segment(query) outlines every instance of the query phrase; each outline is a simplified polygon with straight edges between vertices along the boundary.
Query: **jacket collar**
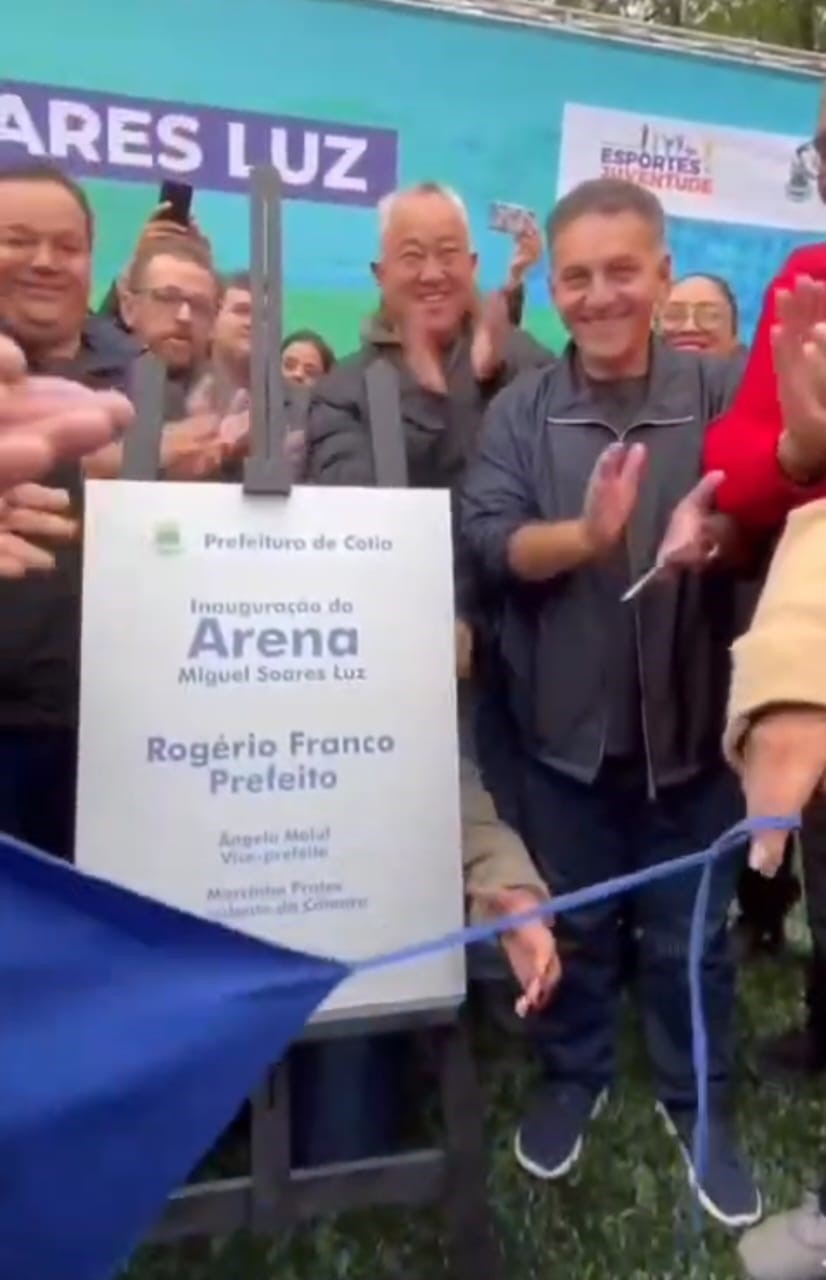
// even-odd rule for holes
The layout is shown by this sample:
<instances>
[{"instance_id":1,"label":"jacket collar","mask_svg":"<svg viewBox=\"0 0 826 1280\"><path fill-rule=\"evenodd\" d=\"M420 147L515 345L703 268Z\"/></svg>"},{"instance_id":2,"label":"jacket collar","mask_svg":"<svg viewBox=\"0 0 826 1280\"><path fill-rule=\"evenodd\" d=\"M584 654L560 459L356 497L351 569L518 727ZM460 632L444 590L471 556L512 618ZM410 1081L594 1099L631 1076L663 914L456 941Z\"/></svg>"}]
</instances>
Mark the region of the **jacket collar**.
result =
<instances>
[{"instance_id":1,"label":"jacket collar","mask_svg":"<svg viewBox=\"0 0 826 1280\"><path fill-rule=\"evenodd\" d=\"M651 423L672 423L681 419L681 415L675 412L675 402L680 403L683 397L674 391L679 391L678 384L685 371L685 355L674 351L654 335L651 340L651 355L645 411L646 420ZM580 372L576 345L571 341L551 373L555 384L554 420L594 420L594 403L590 388Z\"/></svg>"},{"instance_id":2,"label":"jacket collar","mask_svg":"<svg viewBox=\"0 0 826 1280\"><path fill-rule=\"evenodd\" d=\"M130 335L123 332L107 317L89 315L84 322L78 352L72 360L59 363L69 365L75 365L85 373L97 376L120 371L142 352L140 346ZM10 327L0 321L0 332L15 340L15 336ZM31 361L35 369L37 362Z\"/></svg>"},{"instance_id":3,"label":"jacket collar","mask_svg":"<svg viewBox=\"0 0 826 1280\"><path fill-rule=\"evenodd\" d=\"M365 323L362 330L362 338L365 343L380 348L401 348L401 340L398 330L380 307ZM455 350L464 341L469 339L471 335L471 319L467 317L460 328L456 339L451 347L451 351Z\"/></svg>"},{"instance_id":4,"label":"jacket collar","mask_svg":"<svg viewBox=\"0 0 826 1280\"><path fill-rule=\"evenodd\" d=\"M381 347L400 347L400 338L397 331L383 311L380 309L366 319L362 328L362 338L365 344Z\"/></svg>"},{"instance_id":5,"label":"jacket collar","mask_svg":"<svg viewBox=\"0 0 826 1280\"><path fill-rule=\"evenodd\" d=\"M109 317L92 315L87 317L81 337L81 351L85 369L91 373L98 374L123 367L141 354L142 348L139 342L130 334L124 331Z\"/></svg>"}]
</instances>

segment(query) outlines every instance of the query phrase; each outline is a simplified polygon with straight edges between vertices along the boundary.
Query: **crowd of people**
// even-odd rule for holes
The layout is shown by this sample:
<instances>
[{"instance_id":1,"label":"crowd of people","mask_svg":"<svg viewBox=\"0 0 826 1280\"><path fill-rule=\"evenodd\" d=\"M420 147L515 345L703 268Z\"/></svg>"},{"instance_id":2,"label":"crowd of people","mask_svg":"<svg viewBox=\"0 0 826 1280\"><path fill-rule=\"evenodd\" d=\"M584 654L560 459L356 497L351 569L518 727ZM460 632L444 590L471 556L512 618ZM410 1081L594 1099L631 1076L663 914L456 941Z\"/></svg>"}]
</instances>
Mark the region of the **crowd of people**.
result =
<instances>
[{"instance_id":1,"label":"crowd of people","mask_svg":"<svg viewBox=\"0 0 826 1280\"><path fill-rule=\"evenodd\" d=\"M767 695L751 668L778 644L776 610L786 608L783 576L743 641L788 511L826 496L826 248L801 250L771 287L751 353L741 346L736 296L713 274L673 281L663 211L654 194L614 177L583 183L557 202L546 225L552 299L572 338L564 353L548 352L521 327L525 279L544 253L539 228L522 229L502 288L480 295L468 213L456 192L429 181L393 194L381 204L374 275L380 298L354 353L338 359L320 333L302 330L285 337L281 355L291 429L286 440L295 480L312 484L377 484L365 373L379 357L396 368L410 486L449 489L453 494L464 861L469 905L477 915L512 914L555 895L703 848L744 814L743 787L752 813L803 808L826 768L826 736L818 691L790 678L791 658ZM72 859L77 741L81 558L77 535L85 476L118 481L130 419L130 368L145 349L167 368L160 474L169 480L235 479L247 447L252 302L249 274L219 275L206 234L158 209L141 231L134 254L97 314L90 309L94 219L83 190L56 168L39 166L0 173L0 828L63 859ZM607 902L549 924L537 920L503 936L541 1072L536 1094L514 1137L514 1156L527 1174L550 1182L570 1174L614 1080L618 1002L630 988L640 1000L659 1113L707 1213L730 1227L753 1227L763 1215L760 1193L732 1126L734 954L782 947L784 918L799 891L782 840L764 836L744 858L715 866L702 961L712 1110L705 1168L692 1167L696 1112L686 960L696 880L688 876L658 881L625 903ZM379 1154L400 1141L402 1041L382 1037L300 1047L294 1054L294 1161L307 1165ZM815 802L803 830L804 868L814 947L807 1023L764 1047L775 1071L806 1076L826 1070L826 820ZM807 1280L826 1264L826 1199L768 1221L744 1238L743 1253L757 1280ZM736 689L725 758L723 744L734 644ZM657 571L643 591L624 597L652 565ZM811 550L812 524L798 524L798 540ZM740 921L731 926L739 886Z\"/></svg>"}]
</instances>

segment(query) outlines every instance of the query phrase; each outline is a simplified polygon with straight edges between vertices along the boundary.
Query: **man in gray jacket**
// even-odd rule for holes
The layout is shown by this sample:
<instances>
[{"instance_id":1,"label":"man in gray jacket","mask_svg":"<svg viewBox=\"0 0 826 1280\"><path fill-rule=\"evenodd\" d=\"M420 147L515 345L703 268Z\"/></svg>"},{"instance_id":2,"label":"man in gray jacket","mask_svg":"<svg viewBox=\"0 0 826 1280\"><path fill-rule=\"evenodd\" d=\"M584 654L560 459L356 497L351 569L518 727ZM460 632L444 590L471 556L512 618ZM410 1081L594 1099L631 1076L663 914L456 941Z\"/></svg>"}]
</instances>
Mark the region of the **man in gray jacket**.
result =
<instances>
[{"instance_id":1,"label":"man in gray jacket","mask_svg":"<svg viewBox=\"0 0 826 1280\"><path fill-rule=\"evenodd\" d=\"M510 703L526 758L522 795L526 839L553 893L562 893L704 847L739 817L739 797L719 750L734 621L732 579L723 569L721 530L710 510L716 476L698 484L705 427L726 406L737 372L711 357L672 351L652 337L652 315L670 280L662 209L653 195L627 182L603 179L581 185L558 203L549 224L554 299L574 341L556 367L517 379L494 403L466 483L462 531L497 594L503 614L501 645ZM686 963L696 877L657 881L630 904L637 936L644 1021L662 1118L679 1143L704 1208L729 1226L748 1224L760 1216L760 1197L735 1143L728 1120L733 976L727 945L727 912L739 869L727 858L714 875L703 969L713 1111L707 1164L701 1179L690 1163L696 1109ZM618 906L614 900L559 920L558 932L572 944L557 1000L537 1036L547 1078L515 1141L519 1164L539 1178L567 1175L579 1157L587 1124L602 1106L614 1072L615 1028L620 981ZM622 599L629 586L656 562L675 507L702 526L703 538L688 537L706 573L664 573L631 602Z\"/></svg>"}]
</instances>

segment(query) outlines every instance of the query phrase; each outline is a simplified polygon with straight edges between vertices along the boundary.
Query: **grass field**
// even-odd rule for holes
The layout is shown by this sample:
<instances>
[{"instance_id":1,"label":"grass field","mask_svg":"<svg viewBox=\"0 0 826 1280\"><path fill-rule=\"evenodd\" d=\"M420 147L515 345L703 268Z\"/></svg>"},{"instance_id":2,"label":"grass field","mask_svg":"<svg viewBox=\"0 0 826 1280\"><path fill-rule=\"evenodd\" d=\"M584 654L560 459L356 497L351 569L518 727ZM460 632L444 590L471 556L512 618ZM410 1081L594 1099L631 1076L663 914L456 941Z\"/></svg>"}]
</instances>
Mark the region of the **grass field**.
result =
<instances>
[{"instance_id":1,"label":"grass field","mask_svg":"<svg viewBox=\"0 0 826 1280\"><path fill-rule=\"evenodd\" d=\"M535 1076L527 1047L484 1029L479 1033L478 1056L486 1095L491 1171L490 1192L505 1255L507 1280L736 1280L741 1276L731 1235L709 1226L701 1241L692 1240L682 1162L655 1115L634 1025L629 1025L625 1039L625 1071L611 1103L595 1126L575 1180L551 1189L523 1176L511 1156L513 1128ZM273 1242L240 1237L211 1247L143 1251L129 1272L129 1280L437 1280L446 1275L443 1240L436 1215L387 1210L330 1221ZM826 1087L799 1089L794 1096L763 1086L754 1078L752 1049L758 1035L784 1026L798 1010L803 977L799 961L762 961L742 973L739 1032L742 1134L770 1209L796 1203L805 1185L817 1185L820 1161L826 1167Z\"/></svg>"}]
</instances>

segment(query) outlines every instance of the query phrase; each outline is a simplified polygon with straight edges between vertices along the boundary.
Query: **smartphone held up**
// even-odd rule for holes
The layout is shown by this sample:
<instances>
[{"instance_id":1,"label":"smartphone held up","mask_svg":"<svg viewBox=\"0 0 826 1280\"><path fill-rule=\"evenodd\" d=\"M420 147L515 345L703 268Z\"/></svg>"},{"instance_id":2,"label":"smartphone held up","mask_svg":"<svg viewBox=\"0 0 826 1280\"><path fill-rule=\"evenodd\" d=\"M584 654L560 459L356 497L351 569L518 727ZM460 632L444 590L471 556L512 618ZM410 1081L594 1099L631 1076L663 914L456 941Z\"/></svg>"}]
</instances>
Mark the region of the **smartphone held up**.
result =
<instances>
[{"instance_id":1,"label":"smartphone held up","mask_svg":"<svg viewBox=\"0 0 826 1280\"><path fill-rule=\"evenodd\" d=\"M193 194L192 185L166 180L161 185L159 197L160 211L156 216L156 220L162 220L175 223L186 228L190 223Z\"/></svg>"},{"instance_id":2,"label":"smartphone held up","mask_svg":"<svg viewBox=\"0 0 826 1280\"><path fill-rule=\"evenodd\" d=\"M518 204L505 202L495 202L490 205L489 220L490 230L510 235L517 238L528 233L534 233L538 231L538 222L536 214L526 207Z\"/></svg>"}]
</instances>

